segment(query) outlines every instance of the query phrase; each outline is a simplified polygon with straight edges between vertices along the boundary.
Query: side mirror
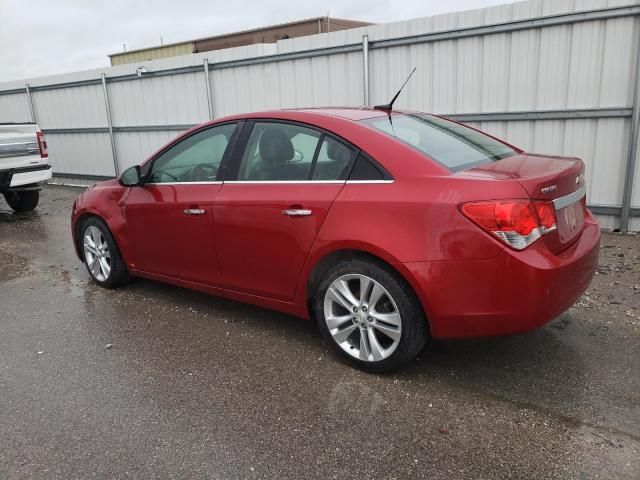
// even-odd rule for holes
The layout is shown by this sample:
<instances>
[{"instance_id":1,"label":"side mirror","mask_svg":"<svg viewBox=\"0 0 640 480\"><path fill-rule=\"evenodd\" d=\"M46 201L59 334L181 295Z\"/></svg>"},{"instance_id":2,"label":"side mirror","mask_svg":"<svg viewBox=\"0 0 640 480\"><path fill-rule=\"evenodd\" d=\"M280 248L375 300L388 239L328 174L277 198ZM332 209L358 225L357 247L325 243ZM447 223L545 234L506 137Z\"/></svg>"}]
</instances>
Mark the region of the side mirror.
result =
<instances>
[{"instance_id":1,"label":"side mirror","mask_svg":"<svg viewBox=\"0 0 640 480\"><path fill-rule=\"evenodd\" d=\"M124 171L120 178L120 183L125 186L137 186L142 184L142 178L141 169L139 165L136 165Z\"/></svg>"}]
</instances>

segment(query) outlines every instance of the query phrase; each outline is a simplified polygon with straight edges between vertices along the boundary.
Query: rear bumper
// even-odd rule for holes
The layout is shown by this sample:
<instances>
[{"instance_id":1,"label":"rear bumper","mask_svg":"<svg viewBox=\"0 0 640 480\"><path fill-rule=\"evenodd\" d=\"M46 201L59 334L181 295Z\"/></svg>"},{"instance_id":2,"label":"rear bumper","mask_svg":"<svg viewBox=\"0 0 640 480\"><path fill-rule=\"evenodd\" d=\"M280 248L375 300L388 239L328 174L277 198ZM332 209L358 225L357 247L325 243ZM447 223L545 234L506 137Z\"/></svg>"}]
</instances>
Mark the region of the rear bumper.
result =
<instances>
[{"instance_id":1,"label":"rear bumper","mask_svg":"<svg viewBox=\"0 0 640 480\"><path fill-rule=\"evenodd\" d=\"M457 338L487 336L520 333L543 326L569 308L588 287L597 267L601 229L589 213L582 234L572 246L557 255L550 252L542 241L521 252L505 249L495 258L486 260L426 262L405 264L415 283L430 323L431 333L434 338Z\"/></svg>"},{"instance_id":2,"label":"rear bumper","mask_svg":"<svg viewBox=\"0 0 640 480\"><path fill-rule=\"evenodd\" d=\"M52 178L52 172L51 165L47 164L41 164L25 167L21 167L4 170L0 170L0 192L8 190L11 188L43 182Z\"/></svg>"}]
</instances>

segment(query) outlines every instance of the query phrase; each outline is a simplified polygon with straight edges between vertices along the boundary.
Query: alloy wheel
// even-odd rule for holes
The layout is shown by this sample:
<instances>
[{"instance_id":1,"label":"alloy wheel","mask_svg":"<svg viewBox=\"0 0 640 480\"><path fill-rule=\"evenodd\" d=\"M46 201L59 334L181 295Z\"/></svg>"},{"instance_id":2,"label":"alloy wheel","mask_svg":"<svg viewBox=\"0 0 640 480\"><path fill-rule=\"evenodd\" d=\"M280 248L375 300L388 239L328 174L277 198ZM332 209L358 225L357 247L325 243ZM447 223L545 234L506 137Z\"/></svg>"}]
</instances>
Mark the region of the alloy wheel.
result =
<instances>
[{"instance_id":1,"label":"alloy wheel","mask_svg":"<svg viewBox=\"0 0 640 480\"><path fill-rule=\"evenodd\" d=\"M111 271L111 257L109 247L103 234L98 227L91 225L84 231L83 246L85 261L92 276L98 281L103 282L108 279Z\"/></svg>"},{"instance_id":2,"label":"alloy wheel","mask_svg":"<svg viewBox=\"0 0 640 480\"><path fill-rule=\"evenodd\" d=\"M358 274L346 274L333 281L325 293L324 304L324 318L329 331L335 342L348 354L362 361L375 362L388 358L396 349L401 339L402 327L402 320L396 304L389 292L379 283L371 278Z\"/></svg>"}]
</instances>

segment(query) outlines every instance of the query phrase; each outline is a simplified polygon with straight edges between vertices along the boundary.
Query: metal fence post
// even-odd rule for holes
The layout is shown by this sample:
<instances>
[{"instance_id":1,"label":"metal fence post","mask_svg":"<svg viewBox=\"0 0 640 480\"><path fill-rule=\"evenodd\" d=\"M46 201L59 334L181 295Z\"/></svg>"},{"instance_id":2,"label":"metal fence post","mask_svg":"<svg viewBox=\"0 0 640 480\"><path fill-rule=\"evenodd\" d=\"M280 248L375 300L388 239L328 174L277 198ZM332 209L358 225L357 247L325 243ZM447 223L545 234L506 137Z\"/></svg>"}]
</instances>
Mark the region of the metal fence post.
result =
<instances>
[{"instance_id":1,"label":"metal fence post","mask_svg":"<svg viewBox=\"0 0 640 480\"><path fill-rule=\"evenodd\" d=\"M31 120L33 123L37 123L37 117L36 117L34 105L31 93L29 84L27 83L26 82L25 87L27 97L29 110L30 112Z\"/></svg>"},{"instance_id":2,"label":"metal fence post","mask_svg":"<svg viewBox=\"0 0 640 480\"><path fill-rule=\"evenodd\" d=\"M365 107L370 105L369 90L369 48L368 35L363 35L362 40L363 64L363 99Z\"/></svg>"},{"instance_id":3,"label":"metal fence post","mask_svg":"<svg viewBox=\"0 0 640 480\"><path fill-rule=\"evenodd\" d=\"M638 144L640 137L640 40L637 46L637 52L634 93L632 118L631 120L630 139L626 169L621 215L621 224L620 228L623 233L627 233L629 229L630 223L631 205L633 193L633 186L638 153Z\"/></svg>"},{"instance_id":4,"label":"metal fence post","mask_svg":"<svg viewBox=\"0 0 640 480\"><path fill-rule=\"evenodd\" d=\"M120 172L113 126L111 110L109 97L108 92L106 79L106 75L102 72L101 77L106 112L108 125L108 129L110 137L112 153L115 175L118 176Z\"/></svg>"},{"instance_id":5,"label":"metal fence post","mask_svg":"<svg viewBox=\"0 0 640 480\"><path fill-rule=\"evenodd\" d=\"M203 62L206 90L207 99L209 116L209 120L213 120L214 118L213 100L212 95L210 80L208 59L205 58Z\"/></svg>"}]
</instances>

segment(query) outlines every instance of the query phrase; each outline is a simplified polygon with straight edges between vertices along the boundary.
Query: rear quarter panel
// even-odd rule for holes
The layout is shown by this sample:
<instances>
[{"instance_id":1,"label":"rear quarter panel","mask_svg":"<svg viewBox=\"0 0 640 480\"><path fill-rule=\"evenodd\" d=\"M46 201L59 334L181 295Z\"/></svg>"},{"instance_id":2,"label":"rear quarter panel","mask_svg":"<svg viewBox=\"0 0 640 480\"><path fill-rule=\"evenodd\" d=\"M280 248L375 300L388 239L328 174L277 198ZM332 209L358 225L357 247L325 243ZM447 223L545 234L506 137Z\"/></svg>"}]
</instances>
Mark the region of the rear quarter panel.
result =
<instances>
[{"instance_id":1,"label":"rear quarter panel","mask_svg":"<svg viewBox=\"0 0 640 480\"><path fill-rule=\"evenodd\" d=\"M514 182L456 178L451 176L425 177L397 178L391 183L347 183L334 202L315 241L305 265L297 291L298 301L306 303L306 287L313 269L325 256L340 250L359 250L375 256L394 266L414 288L420 297L424 299L410 271L402 265L414 262L450 261L490 259L496 257L505 247L463 216L458 209L459 204L466 201L505 197L520 198L525 195L521 186Z\"/></svg>"}]
</instances>

